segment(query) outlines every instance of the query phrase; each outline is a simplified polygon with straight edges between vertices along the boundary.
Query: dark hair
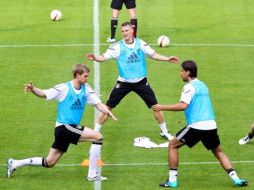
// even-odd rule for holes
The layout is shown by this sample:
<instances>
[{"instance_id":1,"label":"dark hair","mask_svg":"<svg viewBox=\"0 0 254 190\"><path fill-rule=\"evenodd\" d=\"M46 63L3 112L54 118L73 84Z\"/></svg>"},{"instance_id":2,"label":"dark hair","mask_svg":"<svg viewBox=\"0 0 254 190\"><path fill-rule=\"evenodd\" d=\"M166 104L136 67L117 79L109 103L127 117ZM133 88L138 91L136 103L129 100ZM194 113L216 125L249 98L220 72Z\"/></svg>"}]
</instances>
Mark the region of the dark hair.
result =
<instances>
[{"instance_id":1,"label":"dark hair","mask_svg":"<svg viewBox=\"0 0 254 190\"><path fill-rule=\"evenodd\" d=\"M190 73L190 75L188 76L192 77L190 78L197 77L197 73L198 69L197 66L195 62L191 60L187 60L185 61L181 64L182 68L186 71L189 71Z\"/></svg>"},{"instance_id":2,"label":"dark hair","mask_svg":"<svg viewBox=\"0 0 254 190\"><path fill-rule=\"evenodd\" d=\"M76 64L72 67L73 77L74 78L76 78L77 73L78 74L82 75L84 72L88 72L89 74L90 70L85 64Z\"/></svg>"},{"instance_id":3,"label":"dark hair","mask_svg":"<svg viewBox=\"0 0 254 190\"><path fill-rule=\"evenodd\" d=\"M128 26L132 27L132 24L129 22L125 22L121 24L121 27Z\"/></svg>"}]
</instances>

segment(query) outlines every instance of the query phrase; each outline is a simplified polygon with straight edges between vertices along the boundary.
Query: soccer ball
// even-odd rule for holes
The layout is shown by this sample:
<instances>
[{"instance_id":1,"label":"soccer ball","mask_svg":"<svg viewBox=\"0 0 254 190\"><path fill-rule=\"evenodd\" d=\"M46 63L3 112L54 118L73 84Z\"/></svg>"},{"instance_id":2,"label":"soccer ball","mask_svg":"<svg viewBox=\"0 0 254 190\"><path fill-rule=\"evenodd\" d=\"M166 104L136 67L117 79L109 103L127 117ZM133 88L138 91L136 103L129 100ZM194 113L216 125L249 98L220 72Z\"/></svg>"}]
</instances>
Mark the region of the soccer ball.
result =
<instances>
[{"instance_id":1,"label":"soccer ball","mask_svg":"<svg viewBox=\"0 0 254 190\"><path fill-rule=\"evenodd\" d=\"M157 41L157 42L160 47L165 47L169 45L170 41L170 40L167 36L163 35L159 37Z\"/></svg>"},{"instance_id":2,"label":"soccer ball","mask_svg":"<svg viewBox=\"0 0 254 190\"><path fill-rule=\"evenodd\" d=\"M61 19L62 17L62 13L58 10L54 10L52 11L51 12L50 17L53 21L57 21Z\"/></svg>"}]
</instances>

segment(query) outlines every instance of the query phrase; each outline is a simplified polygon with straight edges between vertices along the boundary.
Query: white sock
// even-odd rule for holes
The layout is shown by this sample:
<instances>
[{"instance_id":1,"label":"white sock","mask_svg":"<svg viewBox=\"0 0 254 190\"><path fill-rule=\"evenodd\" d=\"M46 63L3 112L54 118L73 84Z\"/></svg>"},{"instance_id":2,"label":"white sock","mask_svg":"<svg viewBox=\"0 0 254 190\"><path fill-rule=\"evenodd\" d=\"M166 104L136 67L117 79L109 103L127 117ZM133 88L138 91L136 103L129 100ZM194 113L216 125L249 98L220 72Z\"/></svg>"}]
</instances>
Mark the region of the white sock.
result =
<instances>
[{"instance_id":1,"label":"white sock","mask_svg":"<svg viewBox=\"0 0 254 190\"><path fill-rule=\"evenodd\" d=\"M100 158L101 150L101 146L103 145L99 144L92 144L90 149L90 153L89 160L90 161L89 166L88 176L91 177L95 176L97 172L97 160L101 159Z\"/></svg>"},{"instance_id":2,"label":"white sock","mask_svg":"<svg viewBox=\"0 0 254 190\"><path fill-rule=\"evenodd\" d=\"M229 176L233 181L239 179L239 178L235 170L231 171L228 173Z\"/></svg>"},{"instance_id":3,"label":"white sock","mask_svg":"<svg viewBox=\"0 0 254 190\"><path fill-rule=\"evenodd\" d=\"M177 180L177 169L170 169L169 172L169 182L176 182Z\"/></svg>"},{"instance_id":4,"label":"white sock","mask_svg":"<svg viewBox=\"0 0 254 190\"><path fill-rule=\"evenodd\" d=\"M97 123L95 123L94 131L99 132L102 126L101 124Z\"/></svg>"},{"instance_id":5,"label":"white sock","mask_svg":"<svg viewBox=\"0 0 254 190\"><path fill-rule=\"evenodd\" d=\"M33 157L35 158L31 158L20 160L14 160L14 164L16 168L22 167L25 166L42 166L42 159L44 158L40 157Z\"/></svg>"},{"instance_id":6,"label":"white sock","mask_svg":"<svg viewBox=\"0 0 254 190\"><path fill-rule=\"evenodd\" d=\"M166 125L166 123L164 122L159 124L161 132L163 133L167 133L168 131Z\"/></svg>"}]
</instances>

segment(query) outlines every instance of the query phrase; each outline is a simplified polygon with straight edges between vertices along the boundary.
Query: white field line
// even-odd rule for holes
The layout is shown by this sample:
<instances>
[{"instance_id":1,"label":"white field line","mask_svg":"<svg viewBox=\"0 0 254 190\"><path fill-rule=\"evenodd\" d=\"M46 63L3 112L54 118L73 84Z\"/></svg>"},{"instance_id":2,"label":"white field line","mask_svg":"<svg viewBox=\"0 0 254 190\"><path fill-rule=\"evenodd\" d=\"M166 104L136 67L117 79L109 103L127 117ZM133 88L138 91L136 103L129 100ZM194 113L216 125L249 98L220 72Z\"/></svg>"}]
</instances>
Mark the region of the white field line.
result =
<instances>
[{"instance_id":1,"label":"white field line","mask_svg":"<svg viewBox=\"0 0 254 190\"><path fill-rule=\"evenodd\" d=\"M112 163L105 163L104 167L105 166L138 166L156 166L167 165L168 163L164 162L166 163L120 163L116 164ZM219 162L215 161L205 161L203 162L180 162L180 165L208 165L219 164ZM231 163L236 164L254 164L254 160L242 160L238 161L231 161ZM56 167L72 167L81 166L80 164L57 164ZM6 164L0 164L0 166L6 166Z\"/></svg>"},{"instance_id":2,"label":"white field line","mask_svg":"<svg viewBox=\"0 0 254 190\"><path fill-rule=\"evenodd\" d=\"M127 163L117 164L113 164L107 163L109 164L105 164L105 166L151 166L164 165L168 165L168 163ZM213 161L215 162L209 161L211 162L180 162L180 165L206 165L215 164L219 164L219 162ZM254 160L250 160L252 161L232 161L230 162L236 164L245 163L254 163Z\"/></svg>"},{"instance_id":3,"label":"white field line","mask_svg":"<svg viewBox=\"0 0 254 190\"><path fill-rule=\"evenodd\" d=\"M105 163L104 167L105 166L153 166L168 165L168 163L164 162L166 163L121 163L117 164L109 163ZM180 165L206 165L219 164L219 162L215 161L207 161L205 162L180 162ZM235 164L250 163L254 163L254 160L243 160L241 161L231 161L231 163ZM63 167L72 166L80 166L80 164L57 164L57 166Z\"/></svg>"},{"instance_id":4,"label":"white field line","mask_svg":"<svg viewBox=\"0 0 254 190\"><path fill-rule=\"evenodd\" d=\"M0 48L32 48L49 47L76 47L93 46L110 46L110 44L108 43L104 43L100 44L98 39L94 44L33 44L35 45L29 44L11 45L0 45ZM174 44L170 44L170 46L200 46L217 47L254 47L254 44L194 44L192 43L188 44L172 43ZM159 46L156 44L150 44L148 45L155 46ZM99 25L98 28L97 27L96 31L99 31ZM94 40L95 38L97 35L94 35ZM99 32L98 34L99 37Z\"/></svg>"},{"instance_id":5,"label":"white field line","mask_svg":"<svg viewBox=\"0 0 254 190\"><path fill-rule=\"evenodd\" d=\"M93 17L94 35L94 44L92 44L94 48L94 53L95 55L99 55L100 54L100 50L99 31L99 0L94 0L93 7ZM100 97L100 67L98 62L94 61L93 63L94 67L94 89L96 94ZM95 108L94 119L95 120L96 120L99 114L98 110L96 109Z\"/></svg>"},{"instance_id":6,"label":"white field line","mask_svg":"<svg viewBox=\"0 0 254 190\"><path fill-rule=\"evenodd\" d=\"M94 0L93 3L93 19L94 37L94 42L93 46L94 48L94 53L95 55L99 55L100 54L100 50L99 31L99 0ZM100 95L100 67L98 62L94 61L93 63L94 67L94 88L95 92L99 97ZM101 190L101 181L96 181L95 179L94 184L94 190ZM99 111L96 109L94 109L94 123L95 123L99 115ZM97 171L101 176L101 170L102 170L100 166L97 167Z\"/></svg>"}]
</instances>

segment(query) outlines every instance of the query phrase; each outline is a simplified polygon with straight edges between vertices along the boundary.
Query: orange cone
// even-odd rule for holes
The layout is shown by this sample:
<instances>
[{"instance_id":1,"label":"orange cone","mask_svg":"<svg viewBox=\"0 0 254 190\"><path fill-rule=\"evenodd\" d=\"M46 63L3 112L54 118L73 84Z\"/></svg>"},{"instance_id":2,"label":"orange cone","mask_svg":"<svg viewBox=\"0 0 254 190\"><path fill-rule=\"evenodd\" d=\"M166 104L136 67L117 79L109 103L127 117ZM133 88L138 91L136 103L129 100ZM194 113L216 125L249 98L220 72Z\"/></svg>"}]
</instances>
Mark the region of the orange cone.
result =
<instances>
[{"instance_id":1,"label":"orange cone","mask_svg":"<svg viewBox=\"0 0 254 190\"><path fill-rule=\"evenodd\" d=\"M89 160L87 159L85 159L81 164L82 167L86 167L89 166Z\"/></svg>"},{"instance_id":2,"label":"orange cone","mask_svg":"<svg viewBox=\"0 0 254 190\"><path fill-rule=\"evenodd\" d=\"M90 162L89 159L85 159L80 165L83 167L88 167ZM105 165L103 161L101 160L97 160L97 163L96 161L97 166L104 166Z\"/></svg>"},{"instance_id":3,"label":"orange cone","mask_svg":"<svg viewBox=\"0 0 254 190\"><path fill-rule=\"evenodd\" d=\"M105 165L103 161L101 160L97 160L97 166L104 166Z\"/></svg>"}]
</instances>

